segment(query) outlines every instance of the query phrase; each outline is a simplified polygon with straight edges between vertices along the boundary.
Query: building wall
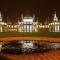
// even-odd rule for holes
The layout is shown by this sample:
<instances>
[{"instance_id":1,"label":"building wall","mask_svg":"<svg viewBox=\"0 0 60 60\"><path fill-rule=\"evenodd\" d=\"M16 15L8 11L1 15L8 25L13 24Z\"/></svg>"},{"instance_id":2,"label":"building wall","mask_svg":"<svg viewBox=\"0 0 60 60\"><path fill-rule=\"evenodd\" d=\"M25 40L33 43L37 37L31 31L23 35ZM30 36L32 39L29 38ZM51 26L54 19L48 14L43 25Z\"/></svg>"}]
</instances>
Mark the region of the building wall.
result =
<instances>
[{"instance_id":1,"label":"building wall","mask_svg":"<svg viewBox=\"0 0 60 60\"><path fill-rule=\"evenodd\" d=\"M0 32L60 32L60 22L59 22L57 17L56 14L57 13L55 13L52 21L54 22L52 22L48 24L49 23L45 24L41 24L41 23L37 21L35 23L35 16L31 17L23 17L22 15L22 21L20 22L19 20L17 24L14 24L10 23L12 24L6 23L6 25L3 21L2 23L2 17L0 12Z\"/></svg>"}]
</instances>

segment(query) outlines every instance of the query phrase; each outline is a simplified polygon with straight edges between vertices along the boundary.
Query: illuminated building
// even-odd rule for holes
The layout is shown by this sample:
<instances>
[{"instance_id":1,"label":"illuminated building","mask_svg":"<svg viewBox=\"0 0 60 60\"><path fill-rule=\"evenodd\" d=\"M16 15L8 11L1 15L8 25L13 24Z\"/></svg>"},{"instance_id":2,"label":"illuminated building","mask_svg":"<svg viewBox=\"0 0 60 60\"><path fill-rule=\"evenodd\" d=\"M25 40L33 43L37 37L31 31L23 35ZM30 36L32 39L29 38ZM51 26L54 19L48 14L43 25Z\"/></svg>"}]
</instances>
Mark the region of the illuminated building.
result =
<instances>
[{"instance_id":1,"label":"illuminated building","mask_svg":"<svg viewBox=\"0 0 60 60\"><path fill-rule=\"evenodd\" d=\"M33 23L35 19L35 15L33 15L33 17L28 16L30 17L24 17L22 14L22 19L20 23L18 19L18 22L19 26L20 26L18 30L20 32L33 32L34 28L34 27Z\"/></svg>"},{"instance_id":2,"label":"illuminated building","mask_svg":"<svg viewBox=\"0 0 60 60\"><path fill-rule=\"evenodd\" d=\"M50 32L60 32L60 22L58 21L58 17L56 15L56 11L54 15L53 21L49 24Z\"/></svg>"},{"instance_id":3,"label":"illuminated building","mask_svg":"<svg viewBox=\"0 0 60 60\"><path fill-rule=\"evenodd\" d=\"M8 25L2 21L2 16L0 11L0 32L3 32L3 26L6 25Z\"/></svg>"},{"instance_id":4,"label":"illuminated building","mask_svg":"<svg viewBox=\"0 0 60 60\"><path fill-rule=\"evenodd\" d=\"M2 32L2 20L1 11L0 14L0 32Z\"/></svg>"},{"instance_id":5,"label":"illuminated building","mask_svg":"<svg viewBox=\"0 0 60 60\"><path fill-rule=\"evenodd\" d=\"M22 13L21 17L21 21L20 22L19 17L17 23L12 24L14 23L10 22L8 22L6 23L2 21L2 16L0 11L0 32L60 32L60 22L58 21L58 17L56 15L56 11L53 18L53 21L50 23L49 23L45 24L47 23L43 24L37 20L40 20L38 19L37 18L35 22L35 15L31 16L24 16Z\"/></svg>"}]
</instances>

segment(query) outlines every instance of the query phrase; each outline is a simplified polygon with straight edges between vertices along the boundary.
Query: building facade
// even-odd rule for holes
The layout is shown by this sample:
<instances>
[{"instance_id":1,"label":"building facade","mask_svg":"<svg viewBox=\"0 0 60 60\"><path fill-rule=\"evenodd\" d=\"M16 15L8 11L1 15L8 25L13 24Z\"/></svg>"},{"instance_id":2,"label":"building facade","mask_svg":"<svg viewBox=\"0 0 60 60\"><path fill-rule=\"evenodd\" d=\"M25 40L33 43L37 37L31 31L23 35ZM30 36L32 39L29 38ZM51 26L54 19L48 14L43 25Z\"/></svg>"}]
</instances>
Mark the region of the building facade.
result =
<instances>
[{"instance_id":1,"label":"building facade","mask_svg":"<svg viewBox=\"0 0 60 60\"><path fill-rule=\"evenodd\" d=\"M53 18L53 20L49 25L50 31L53 32L60 32L60 23L57 16L56 15L56 11Z\"/></svg>"},{"instance_id":2,"label":"building facade","mask_svg":"<svg viewBox=\"0 0 60 60\"><path fill-rule=\"evenodd\" d=\"M35 21L35 15L31 16L23 16L23 15L22 13L21 20L21 21L18 19L17 23L13 24L11 23L7 23L2 21L2 19L3 21L2 16L0 11L0 32L60 32L60 23L57 16L56 17L56 12L55 12L52 22L47 24L42 24L41 22Z\"/></svg>"}]
</instances>

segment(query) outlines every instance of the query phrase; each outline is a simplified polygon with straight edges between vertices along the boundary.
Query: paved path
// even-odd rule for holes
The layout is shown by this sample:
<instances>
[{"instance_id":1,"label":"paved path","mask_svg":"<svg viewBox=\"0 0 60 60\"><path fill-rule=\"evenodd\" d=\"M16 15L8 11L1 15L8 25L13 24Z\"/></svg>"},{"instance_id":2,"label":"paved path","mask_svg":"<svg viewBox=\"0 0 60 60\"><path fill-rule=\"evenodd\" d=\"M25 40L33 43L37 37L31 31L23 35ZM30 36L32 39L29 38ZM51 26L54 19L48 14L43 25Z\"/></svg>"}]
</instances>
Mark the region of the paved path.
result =
<instances>
[{"instance_id":1,"label":"paved path","mask_svg":"<svg viewBox=\"0 0 60 60\"><path fill-rule=\"evenodd\" d=\"M18 40L43 40L53 42L60 42L60 38L55 38L57 37L53 38L55 37L33 37L29 36L31 37L2 37L1 36L0 41L5 41Z\"/></svg>"},{"instance_id":2,"label":"paved path","mask_svg":"<svg viewBox=\"0 0 60 60\"><path fill-rule=\"evenodd\" d=\"M6 54L0 54L1 55L9 59L10 60L60 60L60 50L56 50L58 51L51 51L43 53L35 54L22 55L18 55Z\"/></svg>"}]
</instances>

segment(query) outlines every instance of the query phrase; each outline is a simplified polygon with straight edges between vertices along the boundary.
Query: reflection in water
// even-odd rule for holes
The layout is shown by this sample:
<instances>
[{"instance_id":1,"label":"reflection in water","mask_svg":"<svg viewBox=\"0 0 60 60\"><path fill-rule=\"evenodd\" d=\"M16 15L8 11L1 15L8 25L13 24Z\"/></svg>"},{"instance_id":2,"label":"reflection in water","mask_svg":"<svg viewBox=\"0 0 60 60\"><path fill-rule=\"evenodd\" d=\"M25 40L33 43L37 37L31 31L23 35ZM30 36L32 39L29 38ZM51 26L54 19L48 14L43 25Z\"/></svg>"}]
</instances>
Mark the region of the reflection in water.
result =
<instances>
[{"instance_id":1,"label":"reflection in water","mask_svg":"<svg viewBox=\"0 0 60 60\"><path fill-rule=\"evenodd\" d=\"M29 48L27 49L32 48L33 48L33 43L23 43L22 48Z\"/></svg>"},{"instance_id":2,"label":"reflection in water","mask_svg":"<svg viewBox=\"0 0 60 60\"><path fill-rule=\"evenodd\" d=\"M13 41L2 43L4 44L0 43L0 52L7 53L20 53L18 54L23 53L36 53L45 52L51 50L53 50L60 49L60 43L52 43L48 41L44 41L40 40L41 41L35 40L19 40L21 41L15 40L17 41Z\"/></svg>"},{"instance_id":3,"label":"reflection in water","mask_svg":"<svg viewBox=\"0 0 60 60\"><path fill-rule=\"evenodd\" d=\"M0 52L1 52L3 44L3 42L0 42Z\"/></svg>"}]
</instances>

